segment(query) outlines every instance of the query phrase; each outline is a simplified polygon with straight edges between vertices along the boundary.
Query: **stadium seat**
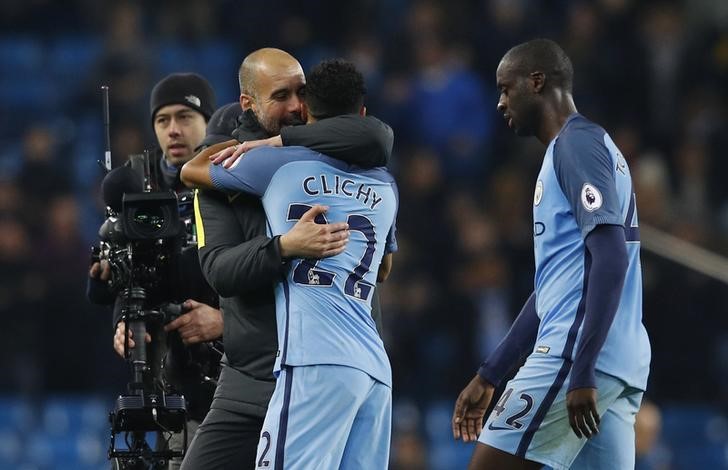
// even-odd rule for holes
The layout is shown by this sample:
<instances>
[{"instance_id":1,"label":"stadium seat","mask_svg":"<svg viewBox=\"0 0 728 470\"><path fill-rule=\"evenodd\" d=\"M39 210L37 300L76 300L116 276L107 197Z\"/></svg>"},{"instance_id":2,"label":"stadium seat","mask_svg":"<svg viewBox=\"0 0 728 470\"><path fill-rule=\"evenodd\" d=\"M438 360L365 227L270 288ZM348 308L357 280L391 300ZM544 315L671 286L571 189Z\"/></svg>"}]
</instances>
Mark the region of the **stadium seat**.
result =
<instances>
[{"instance_id":1,"label":"stadium seat","mask_svg":"<svg viewBox=\"0 0 728 470\"><path fill-rule=\"evenodd\" d=\"M20 433L10 430L0 430L0 468L15 468L19 463L22 456L23 446L22 438Z\"/></svg>"},{"instance_id":2,"label":"stadium seat","mask_svg":"<svg viewBox=\"0 0 728 470\"><path fill-rule=\"evenodd\" d=\"M56 40L49 48L48 59L48 69L50 73L58 83L64 85L58 89L62 89L65 96L63 98L70 99L76 95L80 87L86 83L82 80L78 80L80 70L89 74L104 48L100 39L92 36L67 36ZM61 98L61 102L67 101Z\"/></svg>"},{"instance_id":3,"label":"stadium seat","mask_svg":"<svg viewBox=\"0 0 728 470\"><path fill-rule=\"evenodd\" d=\"M0 38L0 68L3 78L26 78L31 75L41 73L43 68L45 55L43 46L38 39L21 36L6 36Z\"/></svg>"},{"instance_id":4,"label":"stadium seat","mask_svg":"<svg viewBox=\"0 0 728 470\"><path fill-rule=\"evenodd\" d=\"M710 434L715 425L720 425L721 420L725 423L725 418L717 410L707 406L678 406L674 407L664 407L662 411L663 423L662 437L670 446L693 445L700 445L709 442L711 438ZM721 437L713 436L713 439Z\"/></svg>"},{"instance_id":5,"label":"stadium seat","mask_svg":"<svg viewBox=\"0 0 728 470\"><path fill-rule=\"evenodd\" d=\"M97 399L82 397L52 397L47 400L44 407L42 419L43 423L43 430L50 436L70 435L77 435L89 433L95 433L108 427L108 412L110 406Z\"/></svg>"},{"instance_id":6,"label":"stadium seat","mask_svg":"<svg viewBox=\"0 0 728 470\"><path fill-rule=\"evenodd\" d=\"M26 432L34 428L36 421L36 414L31 404L27 401L20 398L12 397L0 397L0 430L19 432Z\"/></svg>"},{"instance_id":7,"label":"stadium seat","mask_svg":"<svg viewBox=\"0 0 728 470\"><path fill-rule=\"evenodd\" d=\"M157 63L158 78L161 78L171 73L182 72L195 72L202 73L197 66L196 55L188 45L177 43L165 43L158 46Z\"/></svg>"},{"instance_id":8,"label":"stadium seat","mask_svg":"<svg viewBox=\"0 0 728 470\"><path fill-rule=\"evenodd\" d=\"M454 403L447 401L439 401L430 405L425 412L425 426L429 443L429 457L432 470L459 468L466 468L473 451L474 443L467 444L453 439L451 429L451 420Z\"/></svg>"}]
</instances>

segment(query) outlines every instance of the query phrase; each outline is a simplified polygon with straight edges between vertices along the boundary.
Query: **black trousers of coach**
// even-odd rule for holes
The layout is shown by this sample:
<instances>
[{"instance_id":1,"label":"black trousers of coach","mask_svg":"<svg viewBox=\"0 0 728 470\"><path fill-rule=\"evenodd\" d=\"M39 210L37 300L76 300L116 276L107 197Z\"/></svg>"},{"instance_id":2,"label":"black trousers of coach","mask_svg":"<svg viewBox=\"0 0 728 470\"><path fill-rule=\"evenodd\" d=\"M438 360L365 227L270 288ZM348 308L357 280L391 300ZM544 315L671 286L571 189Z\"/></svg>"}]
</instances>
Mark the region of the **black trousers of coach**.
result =
<instances>
[{"instance_id":1,"label":"black trousers of coach","mask_svg":"<svg viewBox=\"0 0 728 470\"><path fill-rule=\"evenodd\" d=\"M264 418L254 417L217 408L212 408L198 428L182 464L181 470L227 470L254 469L257 447Z\"/></svg>"}]
</instances>

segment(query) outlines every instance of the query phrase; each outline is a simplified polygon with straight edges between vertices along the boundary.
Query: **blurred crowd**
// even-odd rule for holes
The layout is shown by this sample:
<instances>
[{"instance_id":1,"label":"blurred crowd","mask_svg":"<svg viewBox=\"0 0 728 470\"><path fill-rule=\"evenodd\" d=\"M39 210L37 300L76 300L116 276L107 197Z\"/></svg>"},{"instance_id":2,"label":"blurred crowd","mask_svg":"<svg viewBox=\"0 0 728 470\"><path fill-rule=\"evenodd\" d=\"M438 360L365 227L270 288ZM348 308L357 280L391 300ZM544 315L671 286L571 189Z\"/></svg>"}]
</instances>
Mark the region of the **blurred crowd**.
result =
<instances>
[{"instance_id":1,"label":"blurred crowd","mask_svg":"<svg viewBox=\"0 0 728 470\"><path fill-rule=\"evenodd\" d=\"M575 101L581 113L605 127L630 162L641 222L728 256L728 86L728 3L717 1L611 0L542 2L534 0L385 1L271 0L254 6L230 0L145 2L13 0L0 3L0 170L0 314L2 318L0 392L117 391L127 374L111 350L111 314L87 303L83 292L90 251L104 212L98 193L104 144L99 85L110 85L112 151L115 166L154 143L148 108L149 90L159 78L173 71L194 71L205 75L215 86L219 104L237 100L237 67L246 53L263 46L281 47L296 56L306 69L322 58L340 56L355 61L366 76L368 112L386 121L395 129L395 156L390 167L399 183L398 251L390 280L381 287L387 348L393 365L400 441L395 448L407 463L400 468L417 468L417 411L437 400L453 400L487 353L498 343L534 286L531 212L534 183L544 150L536 140L515 138L496 112L495 70L502 55L513 45L534 37L549 37L563 45L575 68ZM728 287L643 250L644 317L654 350L648 397L656 403L697 402L728 406Z\"/></svg>"}]
</instances>

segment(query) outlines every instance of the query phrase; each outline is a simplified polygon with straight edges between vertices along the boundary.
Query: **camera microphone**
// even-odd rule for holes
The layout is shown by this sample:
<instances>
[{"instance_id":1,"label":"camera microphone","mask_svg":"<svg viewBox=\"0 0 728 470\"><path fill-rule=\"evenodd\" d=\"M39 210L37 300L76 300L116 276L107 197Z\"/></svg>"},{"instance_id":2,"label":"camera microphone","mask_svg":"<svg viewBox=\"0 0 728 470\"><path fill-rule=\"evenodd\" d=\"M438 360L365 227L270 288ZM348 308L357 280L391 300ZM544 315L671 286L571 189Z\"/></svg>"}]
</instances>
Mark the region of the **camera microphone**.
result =
<instances>
[{"instance_id":1,"label":"camera microphone","mask_svg":"<svg viewBox=\"0 0 728 470\"><path fill-rule=\"evenodd\" d=\"M143 192L143 183L138 173L130 167L126 166L120 166L110 171L104 178L102 182L102 191L104 203L110 208L117 213L121 211L123 198L124 193L139 193Z\"/></svg>"}]
</instances>

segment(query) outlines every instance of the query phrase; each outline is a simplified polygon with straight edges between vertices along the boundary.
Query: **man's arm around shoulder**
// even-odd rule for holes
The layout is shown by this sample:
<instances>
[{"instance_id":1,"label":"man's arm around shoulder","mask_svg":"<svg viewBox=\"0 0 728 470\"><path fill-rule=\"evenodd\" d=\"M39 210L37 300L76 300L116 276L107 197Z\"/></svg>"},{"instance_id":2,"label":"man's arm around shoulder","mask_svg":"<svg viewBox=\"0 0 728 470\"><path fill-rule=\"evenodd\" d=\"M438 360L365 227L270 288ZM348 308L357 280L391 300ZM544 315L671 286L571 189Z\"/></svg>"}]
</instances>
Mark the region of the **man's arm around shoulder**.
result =
<instances>
[{"instance_id":1,"label":"man's arm around shoulder","mask_svg":"<svg viewBox=\"0 0 728 470\"><path fill-rule=\"evenodd\" d=\"M180 179L187 187L194 188L214 188L210 174L209 168L211 164L210 157L211 156L228 147L237 145L238 141L233 139L228 141L217 144L207 148L200 152L192 159L183 165L180 175Z\"/></svg>"}]
</instances>

